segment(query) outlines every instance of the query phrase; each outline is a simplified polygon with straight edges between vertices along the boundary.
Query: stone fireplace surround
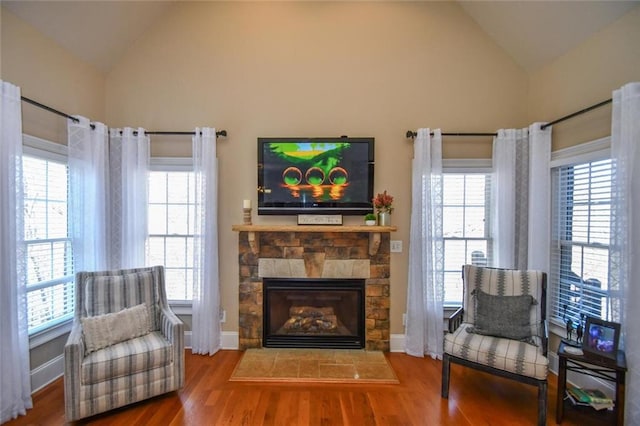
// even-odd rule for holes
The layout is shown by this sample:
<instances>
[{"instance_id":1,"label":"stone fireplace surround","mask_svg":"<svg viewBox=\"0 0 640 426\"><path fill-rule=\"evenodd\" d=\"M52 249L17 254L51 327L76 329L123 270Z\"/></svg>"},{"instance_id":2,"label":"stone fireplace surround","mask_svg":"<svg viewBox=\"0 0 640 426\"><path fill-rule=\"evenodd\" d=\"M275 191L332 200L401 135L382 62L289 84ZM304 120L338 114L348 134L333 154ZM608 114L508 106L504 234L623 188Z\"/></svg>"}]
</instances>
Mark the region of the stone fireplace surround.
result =
<instances>
[{"instance_id":1,"label":"stone fireplace surround","mask_svg":"<svg viewBox=\"0 0 640 426\"><path fill-rule=\"evenodd\" d=\"M328 226L300 225L296 226L234 225L232 229L239 233L239 349L244 350L250 348L259 348L263 346L263 304L262 279L267 277L280 278L365 278L365 349L370 350L390 351L390 233L397 229L389 226Z\"/></svg>"}]
</instances>

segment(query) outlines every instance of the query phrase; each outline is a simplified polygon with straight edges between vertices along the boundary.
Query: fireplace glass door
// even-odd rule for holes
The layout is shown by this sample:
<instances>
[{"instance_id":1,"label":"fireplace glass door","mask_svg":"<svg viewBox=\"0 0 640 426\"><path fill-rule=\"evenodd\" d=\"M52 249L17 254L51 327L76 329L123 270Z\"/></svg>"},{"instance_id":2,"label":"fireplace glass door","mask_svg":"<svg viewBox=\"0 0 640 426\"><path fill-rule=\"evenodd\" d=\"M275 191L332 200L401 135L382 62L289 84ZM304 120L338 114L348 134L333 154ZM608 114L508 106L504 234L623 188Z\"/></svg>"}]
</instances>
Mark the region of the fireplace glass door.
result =
<instances>
[{"instance_id":1,"label":"fireplace glass door","mask_svg":"<svg viewBox=\"0 0 640 426\"><path fill-rule=\"evenodd\" d=\"M365 343L364 320L364 294L365 280L359 279L274 279L263 279L264 305L263 343L265 347L304 347L327 348L363 348Z\"/></svg>"}]
</instances>

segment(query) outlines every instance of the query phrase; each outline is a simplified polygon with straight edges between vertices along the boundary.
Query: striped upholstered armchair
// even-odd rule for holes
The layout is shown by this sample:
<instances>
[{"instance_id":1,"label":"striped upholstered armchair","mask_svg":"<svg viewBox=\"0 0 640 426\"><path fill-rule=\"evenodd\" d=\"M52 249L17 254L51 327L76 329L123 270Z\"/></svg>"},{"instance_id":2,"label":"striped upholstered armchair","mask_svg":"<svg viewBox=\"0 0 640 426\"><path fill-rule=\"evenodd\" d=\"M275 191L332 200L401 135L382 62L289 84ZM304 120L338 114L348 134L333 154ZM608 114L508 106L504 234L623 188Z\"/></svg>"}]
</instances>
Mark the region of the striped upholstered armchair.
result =
<instances>
[{"instance_id":1,"label":"striped upholstered armchair","mask_svg":"<svg viewBox=\"0 0 640 426\"><path fill-rule=\"evenodd\" d=\"M181 388L184 381L184 325L168 307L165 289L163 266L114 271L90 272L80 272L76 274L75 294L76 298L73 327L64 349L64 380L65 412L68 421L74 421Z\"/></svg>"},{"instance_id":2,"label":"striped upholstered armchair","mask_svg":"<svg viewBox=\"0 0 640 426\"><path fill-rule=\"evenodd\" d=\"M546 272L511 270L464 265L463 270L463 306L449 320L449 332L445 335L442 371L442 383L441 396L448 399L451 361L452 362L538 387L538 425L546 425L548 360L547 355L548 337L546 325Z\"/></svg>"}]
</instances>

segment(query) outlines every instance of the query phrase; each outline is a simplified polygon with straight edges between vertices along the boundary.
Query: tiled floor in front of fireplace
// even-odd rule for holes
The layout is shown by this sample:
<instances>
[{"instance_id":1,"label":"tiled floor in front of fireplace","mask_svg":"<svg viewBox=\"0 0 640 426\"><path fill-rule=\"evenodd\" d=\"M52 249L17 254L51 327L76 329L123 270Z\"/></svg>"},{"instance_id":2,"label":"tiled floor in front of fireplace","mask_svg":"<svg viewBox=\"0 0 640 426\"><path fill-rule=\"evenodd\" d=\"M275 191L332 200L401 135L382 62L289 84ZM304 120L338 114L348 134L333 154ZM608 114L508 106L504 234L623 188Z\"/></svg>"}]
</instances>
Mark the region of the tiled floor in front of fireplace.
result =
<instances>
[{"instance_id":1,"label":"tiled floor in front of fireplace","mask_svg":"<svg viewBox=\"0 0 640 426\"><path fill-rule=\"evenodd\" d=\"M382 351L328 349L296 349L262 348L246 350L231 376L230 381L308 382L369 383L382 383L395 384L400 383Z\"/></svg>"}]
</instances>

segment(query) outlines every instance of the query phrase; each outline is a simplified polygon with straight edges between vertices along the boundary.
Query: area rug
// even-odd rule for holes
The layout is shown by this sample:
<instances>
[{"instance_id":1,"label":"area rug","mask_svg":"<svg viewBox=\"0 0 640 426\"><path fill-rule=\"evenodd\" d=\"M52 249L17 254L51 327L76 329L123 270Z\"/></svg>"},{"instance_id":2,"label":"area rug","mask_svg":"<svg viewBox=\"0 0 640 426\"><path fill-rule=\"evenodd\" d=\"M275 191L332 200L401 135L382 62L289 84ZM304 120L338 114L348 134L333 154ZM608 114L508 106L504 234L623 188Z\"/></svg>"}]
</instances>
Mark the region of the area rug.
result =
<instances>
[{"instance_id":1,"label":"area rug","mask_svg":"<svg viewBox=\"0 0 640 426\"><path fill-rule=\"evenodd\" d=\"M383 353L378 351L353 350L311 349L285 349L264 348L246 350L231 376L230 381L282 382L353 383L399 384L399 381Z\"/></svg>"}]
</instances>

